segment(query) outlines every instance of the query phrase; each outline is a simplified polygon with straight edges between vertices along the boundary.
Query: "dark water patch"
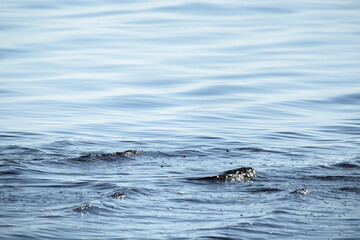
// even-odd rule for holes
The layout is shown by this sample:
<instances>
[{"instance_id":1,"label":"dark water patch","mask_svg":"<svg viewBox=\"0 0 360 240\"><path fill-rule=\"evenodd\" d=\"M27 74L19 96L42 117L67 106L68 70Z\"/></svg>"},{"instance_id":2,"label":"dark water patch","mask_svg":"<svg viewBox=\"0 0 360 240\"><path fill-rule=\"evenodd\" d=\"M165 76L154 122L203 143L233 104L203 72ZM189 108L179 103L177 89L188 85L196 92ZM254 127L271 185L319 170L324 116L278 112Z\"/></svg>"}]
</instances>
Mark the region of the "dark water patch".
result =
<instances>
[{"instance_id":1,"label":"dark water patch","mask_svg":"<svg viewBox=\"0 0 360 240\"><path fill-rule=\"evenodd\" d=\"M81 191L84 189L89 189L89 191L95 191L93 192L108 190L113 189L117 186L116 183L107 182L103 181L89 180L58 180L57 178L61 178L61 176L66 177L62 173L56 174L48 174L44 173L38 178L29 178L27 182L19 182L19 185L28 188L36 188L42 191L51 191L55 189L60 190L65 189L72 190L77 191L75 190ZM78 178L82 175L78 174ZM66 176L67 179L70 177ZM66 174L69 175L71 174Z\"/></svg>"},{"instance_id":2,"label":"dark water patch","mask_svg":"<svg viewBox=\"0 0 360 240\"><path fill-rule=\"evenodd\" d=\"M26 137L33 136L40 136L44 135L42 133L34 132L17 131L16 131L5 131L4 133L13 135L26 136ZM12 146L17 146L15 145L9 145Z\"/></svg>"},{"instance_id":3,"label":"dark water patch","mask_svg":"<svg viewBox=\"0 0 360 240\"><path fill-rule=\"evenodd\" d=\"M279 78L300 77L300 76L304 77L308 74L301 72L266 72L262 71L264 72L252 73L228 74L226 74L211 76L210 79L218 79L235 80L258 79L275 78L273 77ZM233 47L225 49L223 49L231 52L236 51L243 51L247 49L252 48L255 50L260 46L255 45L253 46L246 45L246 46L237 47ZM247 86L241 86L243 90L246 90L244 92L248 93L248 91L251 93L263 93L262 89L258 87L246 85Z\"/></svg>"},{"instance_id":4,"label":"dark water patch","mask_svg":"<svg viewBox=\"0 0 360 240\"><path fill-rule=\"evenodd\" d=\"M18 175L22 173L21 172L15 169L12 169L8 170L0 170L0 175L5 176L5 177L8 176Z\"/></svg>"},{"instance_id":5,"label":"dark water patch","mask_svg":"<svg viewBox=\"0 0 360 240\"><path fill-rule=\"evenodd\" d=\"M19 166L1 166L1 168L5 168L0 170L0 176L4 176L5 178L8 177L12 176L21 175L24 171L25 169L23 167Z\"/></svg>"},{"instance_id":6,"label":"dark water patch","mask_svg":"<svg viewBox=\"0 0 360 240\"><path fill-rule=\"evenodd\" d=\"M336 107L342 109L343 112L347 109L345 108L351 108L351 106L356 106L360 104L360 93L347 93L345 94L336 96L332 96L324 99L319 99L303 100L303 102L306 102L313 105L314 108L320 108L318 107L324 108L321 110L328 109L333 109Z\"/></svg>"},{"instance_id":7,"label":"dark water patch","mask_svg":"<svg viewBox=\"0 0 360 240\"><path fill-rule=\"evenodd\" d=\"M272 213L275 214L282 214L286 215L290 214L289 211L283 210L273 210Z\"/></svg>"},{"instance_id":8,"label":"dark water patch","mask_svg":"<svg viewBox=\"0 0 360 240\"><path fill-rule=\"evenodd\" d=\"M258 7L249 7L249 9L254 11L255 12L259 12L271 14L286 14L293 13L297 12L293 9L286 8L274 7L265 6L262 6Z\"/></svg>"},{"instance_id":9,"label":"dark water patch","mask_svg":"<svg viewBox=\"0 0 360 240\"><path fill-rule=\"evenodd\" d=\"M12 49L7 49L1 48L0 51L0 59L4 60L7 59L11 59L15 58L15 59L19 57L24 57L24 55L28 55L32 52L30 50L26 49L18 49L20 48ZM15 28L18 26L11 26ZM6 93L11 93L10 91Z\"/></svg>"},{"instance_id":10,"label":"dark water patch","mask_svg":"<svg viewBox=\"0 0 360 240\"><path fill-rule=\"evenodd\" d=\"M23 28L22 24L8 24L0 23L0 30L12 30L19 29Z\"/></svg>"},{"instance_id":11,"label":"dark water patch","mask_svg":"<svg viewBox=\"0 0 360 240\"><path fill-rule=\"evenodd\" d=\"M172 6L160 7L153 10L156 11L160 11L180 13L190 15L204 15L227 16L238 16L239 14L243 15L250 14L287 14L295 12L293 9L276 7L259 6L239 5L231 5L229 4L225 5L221 4L199 3L186 3L184 4L180 4Z\"/></svg>"},{"instance_id":12,"label":"dark water patch","mask_svg":"<svg viewBox=\"0 0 360 240\"><path fill-rule=\"evenodd\" d=\"M216 196L206 193L201 192L198 196L194 197L187 197L187 196L176 198L172 198L171 201L175 202L180 205L186 203L191 205L206 204L216 205L229 204L234 204L236 203L238 199L237 198L220 196L216 195Z\"/></svg>"},{"instance_id":13,"label":"dark water patch","mask_svg":"<svg viewBox=\"0 0 360 240\"><path fill-rule=\"evenodd\" d=\"M0 98L1 98L7 95L13 95L17 93L15 92L10 90L6 90L0 89ZM1 134L1 130L0 132Z\"/></svg>"},{"instance_id":14,"label":"dark water patch","mask_svg":"<svg viewBox=\"0 0 360 240\"><path fill-rule=\"evenodd\" d=\"M256 92L259 91L255 88L252 88L248 86L244 86L228 85L214 84L216 85L208 85L192 89L193 90L187 90L183 92L178 92L176 93L180 96L185 96L194 98L195 97L217 96L221 96L221 95L229 97L230 96L234 94L238 94L240 92L244 92L248 93L252 92Z\"/></svg>"},{"instance_id":15,"label":"dark water patch","mask_svg":"<svg viewBox=\"0 0 360 240\"><path fill-rule=\"evenodd\" d=\"M210 140L221 140L224 138L213 136L200 136L197 138L201 139ZM209 117L210 119L208 120L211 120L211 117ZM217 118L212 118L215 119L219 119Z\"/></svg>"},{"instance_id":16,"label":"dark water patch","mask_svg":"<svg viewBox=\"0 0 360 240\"><path fill-rule=\"evenodd\" d=\"M50 206L67 205L76 203L84 201L94 197L99 197L99 194L95 193L91 193L77 189L75 190L63 190L66 189L64 186L60 188L53 187L43 188L23 186L20 184L19 186L9 187L4 191L0 191L0 198L2 203L8 206L20 206L22 205L26 207L34 206L35 207L46 206Z\"/></svg>"},{"instance_id":17,"label":"dark water patch","mask_svg":"<svg viewBox=\"0 0 360 240\"><path fill-rule=\"evenodd\" d=\"M306 134L298 132L278 132L276 133L272 133L272 136L277 136L283 139L287 138L292 139L305 139L314 138L314 136L309 134Z\"/></svg>"},{"instance_id":18,"label":"dark water patch","mask_svg":"<svg viewBox=\"0 0 360 240\"><path fill-rule=\"evenodd\" d=\"M18 138L19 136L7 134L0 134L0 138Z\"/></svg>"},{"instance_id":19,"label":"dark water patch","mask_svg":"<svg viewBox=\"0 0 360 240\"><path fill-rule=\"evenodd\" d=\"M154 110L170 107L176 106L175 102L171 101L171 99L166 99L164 95L162 98L153 95L137 94L132 94L134 95L114 96L102 98L100 102L98 101L95 102L96 106L101 105L102 108L121 109L132 111L135 109Z\"/></svg>"},{"instance_id":20,"label":"dark water patch","mask_svg":"<svg viewBox=\"0 0 360 240\"><path fill-rule=\"evenodd\" d=\"M61 181L51 178L52 179L48 178L42 177L44 178L35 179L31 179L27 182L23 184L27 187L29 187L36 188L44 190L51 189L90 189L93 191L98 191L110 189L114 188L115 184L100 182L96 182L87 180L71 181Z\"/></svg>"},{"instance_id":21,"label":"dark water patch","mask_svg":"<svg viewBox=\"0 0 360 240\"><path fill-rule=\"evenodd\" d=\"M347 136L356 135L354 136L359 136L360 134L360 128L359 126L355 126L348 124L337 124L339 125L335 125L325 126L321 127L319 131L320 131L327 134L337 134L342 135L346 134Z\"/></svg>"},{"instance_id":22,"label":"dark water patch","mask_svg":"<svg viewBox=\"0 0 360 240\"><path fill-rule=\"evenodd\" d=\"M249 167L243 167L237 169L229 170L221 174L213 176L197 178L191 178L188 180L196 180L215 181L248 181L254 179L258 176L256 171L253 168Z\"/></svg>"},{"instance_id":23,"label":"dark water patch","mask_svg":"<svg viewBox=\"0 0 360 240\"><path fill-rule=\"evenodd\" d=\"M43 175L48 173L48 169L44 166L41 164L34 164L30 162L19 160L14 160L13 158L10 160L6 160L3 162L5 163L0 166L0 170L3 174L0 175L0 176L4 176L5 181L6 180L16 180L16 179L20 180L21 179L20 175L24 178L31 178L34 176L38 176Z\"/></svg>"},{"instance_id":24,"label":"dark water patch","mask_svg":"<svg viewBox=\"0 0 360 240\"><path fill-rule=\"evenodd\" d=\"M282 154L283 152L275 150L265 149L258 147L243 147L241 148L236 148L233 150L244 151L258 153L273 153Z\"/></svg>"},{"instance_id":25,"label":"dark water patch","mask_svg":"<svg viewBox=\"0 0 360 240\"><path fill-rule=\"evenodd\" d=\"M312 179L324 181L332 181L349 182L360 182L360 175L358 176L353 176L335 175L315 175L311 176L305 177L305 179Z\"/></svg>"},{"instance_id":26,"label":"dark water patch","mask_svg":"<svg viewBox=\"0 0 360 240\"><path fill-rule=\"evenodd\" d=\"M360 188L358 187L343 187L338 189L341 191L347 192L360 194Z\"/></svg>"},{"instance_id":27,"label":"dark water patch","mask_svg":"<svg viewBox=\"0 0 360 240\"><path fill-rule=\"evenodd\" d=\"M360 126L360 119L358 118L353 118L345 120L350 124Z\"/></svg>"},{"instance_id":28,"label":"dark water patch","mask_svg":"<svg viewBox=\"0 0 360 240\"><path fill-rule=\"evenodd\" d=\"M112 189L117 186L116 183L117 182L108 182L102 181L104 182L89 180L87 181L85 181L82 183L87 185L86 188L91 189L93 191L102 191Z\"/></svg>"},{"instance_id":29,"label":"dark water patch","mask_svg":"<svg viewBox=\"0 0 360 240\"><path fill-rule=\"evenodd\" d=\"M34 3L24 3L26 4L22 4L16 5L16 8L21 8L25 10L30 10L30 9L34 11L39 10L51 10L59 8L57 6L56 8L57 4L53 5L48 4ZM14 5L13 7L15 7Z\"/></svg>"},{"instance_id":30,"label":"dark water patch","mask_svg":"<svg viewBox=\"0 0 360 240\"><path fill-rule=\"evenodd\" d=\"M250 187L246 189L246 192L257 193L276 193L284 191L284 189L269 187Z\"/></svg>"},{"instance_id":31,"label":"dark water patch","mask_svg":"<svg viewBox=\"0 0 360 240\"><path fill-rule=\"evenodd\" d=\"M139 13L143 11L136 10L138 11L122 10L105 10L105 11L87 12L72 14L67 14L62 17L67 18L71 18L69 19L78 18L89 18L104 17L108 17L112 15L120 15L134 13L138 12Z\"/></svg>"},{"instance_id":32,"label":"dark water patch","mask_svg":"<svg viewBox=\"0 0 360 240\"><path fill-rule=\"evenodd\" d=\"M342 163L337 163L329 166L330 169L352 169L357 170L355 169L360 169L360 165L356 164L357 163L347 162L340 162Z\"/></svg>"},{"instance_id":33,"label":"dark water patch","mask_svg":"<svg viewBox=\"0 0 360 240\"><path fill-rule=\"evenodd\" d=\"M225 7L221 7L221 6L208 3L188 3L184 4L180 4L171 6L159 7L153 10L156 10L154 11L169 12L173 12L187 14L192 14L199 15L203 14L208 15L208 14L225 15L234 14L238 11L236 11L232 8Z\"/></svg>"},{"instance_id":34,"label":"dark water patch","mask_svg":"<svg viewBox=\"0 0 360 240\"><path fill-rule=\"evenodd\" d=\"M335 97L331 99L331 102L338 104L351 105L355 105L359 106L360 104L360 93L353 93L351 94L347 94Z\"/></svg>"}]
</instances>

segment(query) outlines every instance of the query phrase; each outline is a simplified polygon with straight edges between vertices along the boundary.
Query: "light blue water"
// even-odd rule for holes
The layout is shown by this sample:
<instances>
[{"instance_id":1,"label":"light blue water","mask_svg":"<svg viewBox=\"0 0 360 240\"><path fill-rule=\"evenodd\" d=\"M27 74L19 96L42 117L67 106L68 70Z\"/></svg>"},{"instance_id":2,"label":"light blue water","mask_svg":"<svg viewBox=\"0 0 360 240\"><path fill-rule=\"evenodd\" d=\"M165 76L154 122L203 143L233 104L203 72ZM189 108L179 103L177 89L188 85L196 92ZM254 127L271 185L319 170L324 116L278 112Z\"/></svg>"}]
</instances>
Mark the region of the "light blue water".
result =
<instances>
[{"instance_id":1,"label":"light blue water","mask_svg":"<svg viewBox=\"0 0 360 240\"><path fill-rule=\"evenodd\" d=\"M360 3L356 1L217 1L113 1L19 1L0 1L0 239L270 239L356 239L360 233ZM210 176L239 167L253 167L258 173L258 178L247 182L194 181L193 178ZM138 151L135 156L114 155L129 149Z\"/></svg>"}]
</instances>

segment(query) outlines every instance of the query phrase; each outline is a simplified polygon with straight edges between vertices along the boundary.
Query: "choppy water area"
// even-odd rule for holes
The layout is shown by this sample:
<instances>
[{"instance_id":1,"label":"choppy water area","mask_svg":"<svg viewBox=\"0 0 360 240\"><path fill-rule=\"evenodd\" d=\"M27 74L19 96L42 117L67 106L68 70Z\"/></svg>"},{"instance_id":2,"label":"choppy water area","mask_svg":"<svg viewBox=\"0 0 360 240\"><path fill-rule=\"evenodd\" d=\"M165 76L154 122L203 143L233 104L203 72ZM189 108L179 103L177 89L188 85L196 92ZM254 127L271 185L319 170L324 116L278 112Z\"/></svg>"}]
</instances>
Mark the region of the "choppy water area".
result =
<instances>
[{"instance_id":1,"label":"choppy water area","mask_svg":"<svg viewBox=\"0 0 360 240\"><path fill-rule=\"evenodd\" d=\"M356 1L236 1L23 1L0 2L0 237L6 239L328 239L356 239L360 232L360 78L360 3ZM212 179L225 171L246 167L256 170L257 178Z\"/></svg>"}]
</instances>

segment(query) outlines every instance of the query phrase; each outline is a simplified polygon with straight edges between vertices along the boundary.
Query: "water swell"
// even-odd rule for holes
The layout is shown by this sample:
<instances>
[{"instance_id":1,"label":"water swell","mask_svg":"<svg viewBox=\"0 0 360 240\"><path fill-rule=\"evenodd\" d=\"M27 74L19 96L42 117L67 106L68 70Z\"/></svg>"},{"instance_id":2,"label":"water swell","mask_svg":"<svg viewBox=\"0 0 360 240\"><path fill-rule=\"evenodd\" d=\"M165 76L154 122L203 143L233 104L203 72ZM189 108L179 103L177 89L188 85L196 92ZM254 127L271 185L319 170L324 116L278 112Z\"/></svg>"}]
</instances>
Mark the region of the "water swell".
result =
<instances>
[{"instance_id":1,"label":"water swell","mask_svg":"<svg viewBox=\"0 0 360 240\"><path fill-rule=\"evenodd\" d=\"M336 170L340 169L345 169L343 170L349 169L349 170L353 169L355 170L360 169L360 165L358 163L346 161L347 162L342 162L331 165L329 165L331 166L327 168Z\"/></svg>"},{"instance_id":2,"label":"water swell","mask_svg":"<svg viewBox=\"0 0 360 240\"><path fill-rule=\"evenodd\" d=\"M143 153L143 151L131 150L127 150L122 152L104 153L93 153L89 154L74 158L71 160L84 162L96 160L111 161L121 160L134 158L136 156L142 153Z\"/></svg>"},{"instance_id":3,"label":"water swell","mask_svg":"<svg viewBox=\"0 0 360 240\"><path fill-rule=\"evenodd\" d=\"M102 203L104 204L81 204L80 206L76 207L73 208L72 211L77 213L84 214L104 215L116 214L117 213L116 208L116 206L112 204L108 204Z\"/></svg>"}]
</instances>

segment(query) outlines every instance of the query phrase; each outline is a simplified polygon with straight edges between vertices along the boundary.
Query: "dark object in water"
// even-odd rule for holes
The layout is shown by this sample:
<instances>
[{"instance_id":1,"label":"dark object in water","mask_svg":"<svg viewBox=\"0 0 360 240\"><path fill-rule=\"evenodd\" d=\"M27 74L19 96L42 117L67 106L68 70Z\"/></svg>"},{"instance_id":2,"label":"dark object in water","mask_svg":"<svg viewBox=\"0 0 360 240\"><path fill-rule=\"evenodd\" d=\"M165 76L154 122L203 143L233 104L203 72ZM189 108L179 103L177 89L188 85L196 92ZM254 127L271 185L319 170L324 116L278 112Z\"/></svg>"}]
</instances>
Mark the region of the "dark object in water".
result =
<instances>
[{"instance_id":1,"label":"dark object in water","mask_svg":"<svg viewBox=\"0 0 360 240\"><path fill-rule=\"evenodd\" d=\"M95 154L93 153L81 156L77 158L74 158L74 160L84 161L95 160L93 159L104 160L112 160L124 157L128 158L129 157L134 157L139 154L143 152L141 151L131 150L127 150L123 152L104 153Z\"/></svg>"},{"instance_id":2,"label":"dark object in water","mask_svg":"<svg viewBox=\"0 0 360 240\"><path fill-rule=\"evenodd\" d=\"M305 195L310 193L310 190L303 188L301 189L299 189L292 192L290 193L295 193Z\"/></svg>"},{"instance_id":3,"label":"dark object in water","mask_svg":"<svg viewBox=\"0 0 360 240\"><path fill-rule=\"evenodd\" d=\"M121 192L115 192L111 194L110 197L119 199L120 200L124 199L126 196L126 194Z\"/></svg>"},{"instance_id":4,"label":"dark object in water","mask_svg":"<svg viewBox=\"0 0 360 240\"><path fill-rule=\"evenodd\" d=\"M253 168L249 167L243 167L237 169L229 170L219 175L206 177L200 178L195 178L195 180L212 180L231 181L246 181L251 180L257 177L257 173Z\"/></svg>"},{"instance_id":5,"label":"dark object in water","mask_svg":"<svg viewBox=\"0 0 360 240\"><path fill-rule=\"evenodd\" d=\"M102 154L92 154L92 156L103 156L101 157L108 156L122 156L129 157L134 156L140 153L140 151L132 150L127 150L123 152L118 152Z\"/></svg>"},{"instance_id":6,"label":"dark object in water","mask_svg":"<svg viewBox=\"0 0 360 240\"><path fill-rule=\"evenodd\" d=\"M84 212L88 211L92 208L95 207L91 204L84 204L79 207L74 208L73 211L78 212L84 213Z\"/></svg>"}]
</instances>

